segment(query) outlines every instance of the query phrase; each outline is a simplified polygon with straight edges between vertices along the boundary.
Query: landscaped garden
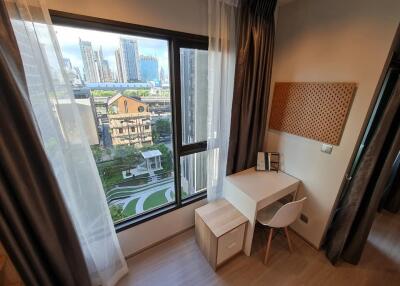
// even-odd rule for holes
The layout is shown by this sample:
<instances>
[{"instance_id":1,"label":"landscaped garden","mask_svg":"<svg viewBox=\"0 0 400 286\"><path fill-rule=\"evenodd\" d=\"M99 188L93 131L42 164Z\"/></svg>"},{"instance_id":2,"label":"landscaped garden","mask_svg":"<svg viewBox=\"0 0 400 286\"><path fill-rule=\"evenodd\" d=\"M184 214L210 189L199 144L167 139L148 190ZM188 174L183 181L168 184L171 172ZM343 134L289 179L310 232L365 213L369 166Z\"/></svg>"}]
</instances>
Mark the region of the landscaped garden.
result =
<instances>
[{"instance_id":1,"label":"landscaped garden","mask_svg":"<svg viewBox=\"0 0 400 286\"><path fill-rule=\"evenodd\" d=\"M114 205L110 206L110 212L114 222L117 222L129 217L135 216L137 214L136 209L139 198L132 199L123 209L122 205ZM168 188L164 188L151 194L146 198L143 204L143 211L147 211L161 206L169 202L166 195L169 189ZM175 191L173 190L170 195L173 200L175 200ZM185 192L182 193L182 198L185 198L189 195ZM129 198L129 195L125 197Z\"/></svg>"},{"instance_id":2,"label":"landscaped garden","mask_svg":"<svg viewBox=\"0 0 400 286\"><path fill-rule=\"evenodd\" d=\"M141 148L135 148L137 147L127 145L123 146L115 146L111 148L105 148L98 145L93 145L91 146L103 187L106 193L116 186L139 186L144 185L149 182L148 174L138 176L128 179L123 180L122 171L133 169L144 161L140 152L151 150L159 150L161 153L161 163L163 168L162 172L170 172L172 169L172 153L165 144L158 144L150 146L145 146ZM113 158L109 160L103 160L104 156ZM164 178L168 176L160 176Z\"/></svg>"},{"instance_id":3,"label":"landscaped garden","mask_svg":"<svg viewBox=\"0 0 400 286\"><path fill-rule=\"evenodd\" d=\"M164 178L160 179L160 178L154 182L150 183L152 181L149 177L148 182L148 184L136 185L132 185L132 186L120 184L119 186L115 187L114 188L107 191L106 192L106 198L109 203L113 201L114 200L126 198L132 196L133 194L151 190L157 187L158 187L162 186L166 184L170 184L173 180L172 174L173 173L169 172L169 176L167 176Z\"/></svg>"},{"instance_id":4,"label":"landscaped garden","mask_svg":"<svg viewBox=\"0 0 400 286\"><path fill-rule=\"evenodd\" d=\"M163 189L161 190L156 192L150 195L145 201L143 207L144 211L149 210L167 203L168 201L165 195L165 192L169 189Z\"/></svg>"},{"instance_id":5,"label":"landscaped garden","mask_svg":"<svg viewBox=\"0 0 400 286\"><path fill-rule=\"evenodd\" d=\"M134 216L136 213L136 205L139 199L137 198L129 202L123 211L123 214L127 217Z\"/></svg>"}]
</instances>

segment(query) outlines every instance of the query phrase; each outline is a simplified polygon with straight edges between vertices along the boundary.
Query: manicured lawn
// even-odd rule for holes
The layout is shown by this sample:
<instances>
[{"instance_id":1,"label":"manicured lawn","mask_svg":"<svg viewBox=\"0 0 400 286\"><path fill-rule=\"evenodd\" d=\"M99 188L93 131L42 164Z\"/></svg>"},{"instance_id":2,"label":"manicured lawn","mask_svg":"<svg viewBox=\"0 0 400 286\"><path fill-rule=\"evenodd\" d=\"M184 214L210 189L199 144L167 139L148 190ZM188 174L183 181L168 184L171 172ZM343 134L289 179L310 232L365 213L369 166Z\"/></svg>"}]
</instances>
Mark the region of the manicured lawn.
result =
<instances>
[{"instance_id":1,"label":"manicured lawn","mask_svg":"<svg viewBox=\"0 0 400 286\"><path fill-rule=\"evenodd\" d=\"M121 181L118 185L122 187L125 186L139 186L139 187L148 183L149 181L149 177L143 177L143 175L141 175L142 177L139 176L133 179L128 179Z\"/></svg>"},{"instance_id":2,"label":"manicured lawn","mask_svg":"<svg viewBox=\"0 0 400 286\"><path fill-rule=\"evenodd\" d=\"M123 198L131 195L132 194L145 191L145 190L149 190L155 187L155 186L159 186L165 184L169 184L174 179L172 178L169 179L164 179L163 181L159 181L148 185L144 185L140 187L133 187L133 185L130 189L129 187L119 189L115 189L111 191L106 192L107 201L109 202L115 199L119 198Z\"/></svg>"},{"instance_id":3,"label":"manicured lawn","mask_svg":"<svg viewBox=\"0 0 400 286\"><path fill-rule=\"evenodd\" d=\"M142 191L143 189L138 187L134 187L128 188L128 187L126 188L117 189L110 191L106 192L106 197L110 199L116 195L117 195L118 198L118 194L126 195L127 194L129 195L138 192Z\"/></svg>"},{"instance_id":4,"label":"manicured lawn","mask_svg":"<svg viewBox=\"0 0 400 286\"><path fill-rule=\"evenodd\" d=\"M161 205L167 203L167 198L165 197L165 193L167 189L163 189L150 195L145 201L143 207L144 210L148 210Z\"/></svg>"},{"instance_id":5,"label":"manicured lawn","mask_svg":"<svg viewBox=\"0 0 400 286\"><path fill-rule=\"evenodd\" d=\"M136 214L136 205L139 199L137 198L129 202L128 204L123 211L124 216L128 217Z\"/></svg>"},{"instance_id":6,"label":"manicured lawn","mask_svg":"<svg viewBox=\"0 0 400 286\"><path fill-rule=\"evenodd\" d=\"M167 203L168 202L166 197L165 196L165 192L169 189L163 189L159 191L150 195L145 201L143 207L145 211L148 210L155 208ZM136 198L136 199L131 200L123 210L121 214L124 217L130 217L136 215L136 206L139 199L140 198ZM188 196L187 192L182 192L182 198L184 198ZM174 197L174 192L172 192L172 196Z\"/></svg>"}]
</instances>

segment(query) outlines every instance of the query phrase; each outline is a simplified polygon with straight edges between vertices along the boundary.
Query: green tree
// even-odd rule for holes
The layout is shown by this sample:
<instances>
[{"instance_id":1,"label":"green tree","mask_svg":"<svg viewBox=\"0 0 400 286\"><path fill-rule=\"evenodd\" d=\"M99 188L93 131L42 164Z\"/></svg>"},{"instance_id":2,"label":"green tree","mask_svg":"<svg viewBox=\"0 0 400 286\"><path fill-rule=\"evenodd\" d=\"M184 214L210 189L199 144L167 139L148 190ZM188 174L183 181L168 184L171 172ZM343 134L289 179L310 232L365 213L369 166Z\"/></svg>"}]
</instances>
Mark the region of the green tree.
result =
<instances>
[{"instance_id":1,"label":"green tree","mask_svg":"<svg viewBox=\"0 0 400 286\"><path fill-rule=\"evenodd\" d=\"M137 92L138 96L143 97L149 96L150 94L150 90L148 89L138 89Z\"/></svg>"},{"instance_id":2,"label":"green tree","mask_svg":"<svg viewBox=\"0 0 400 286\"><path fill-rule=\"evenodd\" d=\"M122 94L125 96L131 97L132 96L138 96L138 94L137 90L131 89L126 89L128 90L124 90Z\"/></svg>"},{"instance_id":3,"label":"green tree","mask_svg":"<svg viewBox=\"0 0 400 286\"><path fill-rule=\"evenodd\" d=\"M91 92L92 96L97 97L111 97L117 94L119 92L116 90L92 90Z\"/></svg>"},{"instance_id":4,"label":"green tree","mask_svg":"<svg viewBox=\"0 0 400 286\"><path fill-rule=\"evenodd\" d=\"M106 159L109 158L112 153L112 149L114 148L108 148L101 146L98 144L96 145L91 145L91 150L96 163L100 163L104 160L108 160Z\"/></svg>"},{"instance_id":5,"label":"green tree","mask_svg":"<svg viewBox=\"0 0 400 286\"><path fill-rule=\"evenodd\" d=\"M118 205L114 205L110 207L109 206L110 213L113 221L115 222L125 218L126 216L124 215L122 207Z\"/></svg>"},{"instance_id":6,"label":"green tree","mask_svg":"<svg viewBox=\"0 0 400 286\"><path fill-rule=\"evenodd\" d=\"M90 148L91 146L92 153L94 158L96 162L96 163L101 161L102 160L102 156L103 152L102 147L101 147L98 145L91 145Z\"/></svg>"},{"instance_id":7,"label":"green tree","mask_svg":"<svg viewBox=\"0 0 400 286\"><path fill-rule=\"evenodd\" d=\"M171 171L172 169L172 153L165 144L160 144L159 143L158 148L162 154L161 161L162 159L162 166L165 171Z\"/></svg>"},{"instance_id":8,"label":"green tree","mask_svg":"<svg viewBox=\"0 0 400 286\"><path fill-rule=\"evenodd\" d=\"M135 167L143 161L143 159L140 153L140 151L133 146L129 145L118 145L120 146L115 146L114 157L115 160L118 160L118 164L122 171L123 170L129 169Z\"/></svg>"},{"instance_id":9,"label":"green tree","mask_svg":"<svg viewBox=\"0 0 400 286\"><path fill-rule=\"evenodd\" d=\"M157 128L152 128L152 141L156 143L159 142L160 136L157 130L155 129Z\"/></svg>"},{"instance_id":10,"label":"green tree","mask_svg":"<svg viewBox=\"0 0 400 286\"><path fill-rule=\"evenodd\" d=\"M141 151L155 150L159 150L161 153L161 163L164 171L171 171L172 169L172 153L169 149L165 144L156 144L151 146L145 147L142 148Z\"/></svg>"},{"instance_id":11,"label":"green tree","mask_svg":"<svg viewBox=\"0 0 400 286\"><path fill-rule=\"evenodd\" d=\"M169 88L167 89L162 89L160 95L160 96L167 97L168 96L169 97L170 96L170 92Z\"/></svg>"},{"instance_id":12,"label":"green tree","mask_svg":"<svg viewBox=\"0 0 400 286\"><path fill-rule=\"evenodd\" d=\"M114 146L114 158L122 158L133 155L138 152L137 151L134 146L128 145L116 145L118 146Z\"/></svg>"},{"instance_id":13,"label":"green tree","mask_svg":"<svg viewBox=\"0 0 400 286\"><path fill-rule=\"evenodd\" d=\"M167 137L171 136L171 125L169 120L167 119L159 119L155 122L154 126L160 137Z\"/></svg>"}]
</instances>

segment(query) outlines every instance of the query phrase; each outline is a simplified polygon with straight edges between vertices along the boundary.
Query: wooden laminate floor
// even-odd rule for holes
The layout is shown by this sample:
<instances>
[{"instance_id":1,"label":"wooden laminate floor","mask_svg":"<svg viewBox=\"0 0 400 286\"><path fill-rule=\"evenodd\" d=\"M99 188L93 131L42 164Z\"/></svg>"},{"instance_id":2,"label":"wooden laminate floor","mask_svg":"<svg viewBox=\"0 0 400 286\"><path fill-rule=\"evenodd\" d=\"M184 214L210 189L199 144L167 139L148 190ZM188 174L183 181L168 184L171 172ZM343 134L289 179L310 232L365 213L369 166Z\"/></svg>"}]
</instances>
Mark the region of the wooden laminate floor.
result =
<instances>
[{"instance_id":1,"label":"wooden laminate floor","mask_svg":"<svg viewBox=\"0 0 400 286\"><path fill-rule=\"evenodd\" d=\"M187 286L208 285L297 285L349 285L353 286L368 285L400 286L400 214L395 215L385 212L377 216L372 229L360 263L356 266L345 263L333 266L328 262L322 251L317 251L292 232L291 233L295 252L289 254L284 235L280 233L274 237L268 267L261 262L264 252L262 245L264 232L260 229L256 234L256 249L251 257L241 254L223 266L215 273L208 264L196 245L193 228L161 244L143 252L133 257L128 260L129 274L122 279L117 286L135 285L139 286L144 285L156 286L161 285L183 285Z\"/></svg>"}]
</instances>

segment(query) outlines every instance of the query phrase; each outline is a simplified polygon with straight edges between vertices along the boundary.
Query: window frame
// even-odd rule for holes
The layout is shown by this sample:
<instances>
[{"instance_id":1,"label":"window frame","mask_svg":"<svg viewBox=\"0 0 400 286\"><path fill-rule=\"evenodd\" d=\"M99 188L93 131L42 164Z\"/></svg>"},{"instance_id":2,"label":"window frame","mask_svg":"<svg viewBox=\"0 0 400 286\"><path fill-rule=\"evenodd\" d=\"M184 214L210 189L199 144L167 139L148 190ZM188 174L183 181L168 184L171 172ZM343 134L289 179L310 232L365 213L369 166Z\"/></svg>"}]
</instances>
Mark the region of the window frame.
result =
<instances>
[{"instance_id":1,"label":"window frame","mask_svg":"<svg viewBox=\"0 0 400 286\"><path fill-rule=\"evenodd\" d=\"M174 66L174 82L176 99L175 100L175 120L177 124L176 129L178 131L176 135L177 147L177 156L178 156L176 160L178 167L177 173L178 177L176 182L179 185L178 198L176 198L179 202L183 203L183 205L191 203L191 198L198 196L206 192L207 191L202 191L196 194L190 196L186 198L182 199L181 187L181 166L180 161L181 157L193 154L202 152L207 150L207 141L203 141L187 144L183 144L182 135L182 115L181 94L180 61L180 48L187 48L203 50L208 50L208 40L204 43L194 42L190 40L184 39L177 39L175 42L175 46L173 50Z\"/></svg>"},{"instance_id":2,"label":"window frame","mask_svg":"<svg viewBox=\"0 0 400 286\"><path fill-rule=\"evenodd\" d=\"M189 197L182 199L181 194L181 170L180 157L206 151L207 149L207 142L203 141L185 145L182 144L181 107L180 64L180 48L191 48L195 49L208 50L208 37L206 36L181 32L129 23L106 19L69 13L55 10L49 10L52 22L56 25L62 25L77 28L90 29L100 31L119 33L135 36L166 40L168 41L169 73L171 106L172 134L174 169L175 195L175 201L142 213L135 216L114 224L116 231L119 232L130 228L170 212L181 208L207 197L206 191L202 191Z\"/></svg>"}]
</instances>

